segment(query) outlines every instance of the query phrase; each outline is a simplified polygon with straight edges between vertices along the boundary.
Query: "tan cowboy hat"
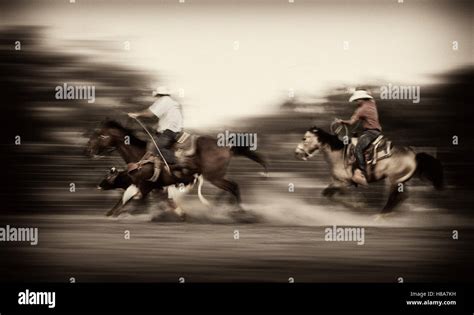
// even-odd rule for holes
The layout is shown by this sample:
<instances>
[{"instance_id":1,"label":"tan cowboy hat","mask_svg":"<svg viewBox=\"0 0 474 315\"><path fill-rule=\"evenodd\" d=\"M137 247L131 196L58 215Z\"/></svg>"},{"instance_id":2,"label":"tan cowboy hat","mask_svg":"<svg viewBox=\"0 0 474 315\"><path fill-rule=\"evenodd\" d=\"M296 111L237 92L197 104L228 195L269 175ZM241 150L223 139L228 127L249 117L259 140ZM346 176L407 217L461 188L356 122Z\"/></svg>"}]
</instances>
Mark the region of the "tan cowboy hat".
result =
<instances>
[{"instance_id":1,"label":"tan cowboy hat","mask_svg":"<svg viewBox=\"0 0 474 315\"><path fill-rule=\"evenodd\" d=\"M373 99L373 98L367 91L363 90L356 90L351 97L350 96L349 102L352 102L361 99Z\"/></svg>"},{"instance_id":2,"label":"tan cowboy hat","mask_svg":"<svg viewBox=\"0 0 474 315\"><path fill-rule=\"evenodd\" d=\"M152 96L163 95L170 95L171 93L170 89L168 87L164 86L159 86L152 92Z\"/></svg>"}]
</instances>

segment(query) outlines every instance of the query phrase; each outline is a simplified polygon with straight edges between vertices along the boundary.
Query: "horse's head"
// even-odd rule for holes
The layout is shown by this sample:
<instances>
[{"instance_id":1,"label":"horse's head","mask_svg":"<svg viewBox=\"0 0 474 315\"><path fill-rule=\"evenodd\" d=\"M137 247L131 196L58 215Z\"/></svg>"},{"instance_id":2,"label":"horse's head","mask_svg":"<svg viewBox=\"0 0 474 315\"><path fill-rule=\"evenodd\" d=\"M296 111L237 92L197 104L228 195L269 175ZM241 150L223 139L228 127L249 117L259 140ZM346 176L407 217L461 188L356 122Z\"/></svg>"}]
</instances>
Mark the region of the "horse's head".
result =
<instances>
[{"instance_id":1,"label":"horse's head","mask_svg":"<svg viewBox=\"0 0 474 315\"><path fill-rule=\"evenodd\" d=\"M338 151L344 149L344 143L339 140L337 136L329 133L320 128L316 127L312 127L305 132L302 142L297 145L295 152L295 156L300 159L306 160L314 155L321 148L325 150Z\"/></svg>"},{"instance_id":2,"label":"horse's head","mask_svg":"<svg viewBox=\"0 0 474 315\"><path fill-rule=\"evenodd\" d=\"M124 132L118 123L111 121L107 121L102 123L101 127L95 130L90 137L86 147L86 154L93 157L97 158L106 153L113 151L119 143L118 141L123 141L123 136Z\"/></svg>"},{"instance_id":3,"label":"horse's head","mask_svg":"<svg viewBox=\"0 0 474 315\"><path fill-rule=\"evenodd\" d=\"M295 156L299 159L306 160L316 153L320 148L322 144L319 139L318 133L320 132L320 129L316 127L312 127L306 131L303 137L301 142L297 146L295 152Z\"/></svg>"}]
</instances>

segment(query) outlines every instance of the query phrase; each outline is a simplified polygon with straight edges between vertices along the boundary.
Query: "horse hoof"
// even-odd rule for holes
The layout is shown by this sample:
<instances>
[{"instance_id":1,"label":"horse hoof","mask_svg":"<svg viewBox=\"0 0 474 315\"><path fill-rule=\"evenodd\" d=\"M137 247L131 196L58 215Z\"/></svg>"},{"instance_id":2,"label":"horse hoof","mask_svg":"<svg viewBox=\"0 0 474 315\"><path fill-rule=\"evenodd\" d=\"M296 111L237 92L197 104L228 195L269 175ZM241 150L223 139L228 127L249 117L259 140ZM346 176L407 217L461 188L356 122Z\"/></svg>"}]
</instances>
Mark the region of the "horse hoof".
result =
<instances>
[{"instance_id":1,"label":"horse hoof","mask_svg":"<svg viewBox=\"0 0 474 315\"><path fill-rule=\"evenodd\" d=\"M230 212L230 217L231 215L232 219L240 223L256 223L258 220L258 218L254 215L248 212L248 211L241 210L238 210Z\"/></svg>"},{"instance_id":2,"label":"horse hoof","mask_svg":"<svg viewBox=\"0 0 474 315\"><path fill-rule=\"evenodd\" d=\"M364 210L365 204L361 202L360 202L354 202L353 204L353 208L362 210L363 208Z\"/></svg>"},{"instance_id":3,"label":"horse hoof","mask_svg":"<svg viewBox=\"0 0 474 315\"><path fill-rule=\"evenodd\" d=\"M116 218L117 217L124 213L125 213L125 211L121 211L117 213L113 213L113 215L112 216Z\"/></svg>"},{"instance_id":4,"label":"horse hoof","mask_svg":"<svg viewBox=\"0 0 474 315\"><path fill-rule=\"evenodd\" d=\"M184 213L179 216L182 222L183 221L184 223L184 220L185 222L187 217L185 213Z\"/></svg>"},{"instance_id":5,"label":"horse hoof","mask_svg":"<svg viewBox=\"0 0 474 315\"><path fill-rule=\"evenodd\" d=\"M180 215L175 212L176 211L171 210L167 210L160 213L152 219L152 221L159 222L183 222L184 220L184 215Z\"/></svg>"}]
</instances>

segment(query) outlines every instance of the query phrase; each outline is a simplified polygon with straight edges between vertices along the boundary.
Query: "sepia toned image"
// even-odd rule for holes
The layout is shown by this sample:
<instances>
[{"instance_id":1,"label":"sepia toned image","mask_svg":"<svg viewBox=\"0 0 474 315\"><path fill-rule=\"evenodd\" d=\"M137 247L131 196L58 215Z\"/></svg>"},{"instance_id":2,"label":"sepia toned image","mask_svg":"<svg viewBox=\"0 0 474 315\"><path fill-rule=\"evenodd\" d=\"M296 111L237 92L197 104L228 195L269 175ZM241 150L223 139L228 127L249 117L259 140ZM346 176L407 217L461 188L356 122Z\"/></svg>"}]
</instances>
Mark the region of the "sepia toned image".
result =
<instances>
[{"instance_id":1,"label":"sepia toned image","mask_svg":"<svg viewBox=\"0 0 474 315\"><path fill-rule=\"evenodd\" d=\"M2 153L5 178L1 181L0 242L0 284L92 284L113 285L157 284L296 285L301 284L356 285L457 284L470 287L473 281L474 203L473 118L472 85L474 81L473 1L413 0L352 1L304 0L219 1L215 0L105 1L96 0L0 1L0 83L2 94ZM396 298L410 311L427 311L414 300L443 312L473 310L462 303L465 291L434 297L421 290ZM42 301L34 298L33 285L15 290L15 308L0 311L34 309L60 310L60 293ZM454 288L442 287L439 291L454 293Z\"/></svg>"}]
</instances>

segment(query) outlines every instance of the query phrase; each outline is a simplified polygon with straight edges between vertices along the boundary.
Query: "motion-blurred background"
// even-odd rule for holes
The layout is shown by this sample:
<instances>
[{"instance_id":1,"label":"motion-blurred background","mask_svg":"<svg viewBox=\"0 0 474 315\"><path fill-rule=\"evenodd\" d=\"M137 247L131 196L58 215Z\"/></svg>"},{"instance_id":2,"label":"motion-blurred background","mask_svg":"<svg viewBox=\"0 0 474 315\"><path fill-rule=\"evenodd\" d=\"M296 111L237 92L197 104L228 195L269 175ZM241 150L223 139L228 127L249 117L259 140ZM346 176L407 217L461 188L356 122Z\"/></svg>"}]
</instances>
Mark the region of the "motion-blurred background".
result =
<instances>
[{"instance_id":1,"label":"motion-blurred background","mask_svg":"<svg viewBox=\"0 0 474 315\"><path fill-rule=\"evenodd\" d=\"M472 102L473 80L472 3L460 1L436 1L424 2L368 1L348 4L344 1L248 2L221 3L216 1L144 1L132 4L125 1L78 1L71 3L67 1L1 2L0 68L3 174L0 193L2 200L1 218L7 224L43 224L49 249L5 248L5 268L17 267L8 276L18 280L33 264L45 270L37 279L58 281L74 270L88 280L172 280L176 264L202 281L256 280L277 281L270 273L259 273L261 266L276 274L288 267L307 281L391 281L408 263L410 275L421 281L464 279L471 274L464 263L472 260L468 244L472 238L473 172ZM119 192L100 192L94 188L110 166L124 166L118 155L94 162L82 154L88 133L107 117L120 121L146 139L139 127L120 112L145 108L153 102L150 91L158 84L169 85L184 108L185 126L194 133L214 135L225 130L257 132L259 150L270 163L270 178L261 179L259 165L237 158L231 164L229 175L239 183L246 206L265 218L266 226L248 230L258 241L278 232L288 236L287 248L277 242L269 258L255 259L255 252L266 246L257 241L231 255L231 246L217 242L228 232L226 227L212 227L206 224L233 223L199 211L203 224L193 228L150 226L150 220L109 222L101 214L119 198ZM355 208L336 206L319 195L330 179L327 165L319 156L309 163L295 160L292 153L305 130L314 125L327 129L334 117L348 118L355 108L347 102L352 87L368 88L376 98L384 132L397 145L411 146L437 156L445 167L447 189L439 194L417 179L409 184L410 198L377 235L386 235L397 244L390 253L383 252L389 243L382 236L372 248L365 248L358 275L347 271L353 264L344 265L339 259L357 256L355 247L335 249L326 244L314 251L295 234L314 231L307 226L340 225L373 225L370 215L377 213L385 201L383 184L357 192L347 199ZM218 245L194 253L196 238L185 242L138 243L138 257L151 248L162 252L136 260L140 264L167 265L150 278L144 265L143 273L135 276L118 270L136 261L121 260L120 247L100 263L84 254L90 250L97 254L114 242L103 234L116 223L119 227L133 225L153 233L192 235L203 235L198 240ZM55 99L55 87L64 83L95 86L96 101ZM380 86L389 85L420 85L421 101L379 99ZM456 246L439 247L436 241L451 233L452 229L465 229L465 237ZM374 274L367 270L386 262L378 260L387 255L396 262L388 272ZM182 257L202 257L200 267L178 264ZM103 278L95 278L110 262L118 260L112 272ZM332 263L341 264L331 277L323 274ZM229 267L233 272L210 271L215 265ZM190 195L189 211L200 207ZM154 205L151 201L140 206L145 213ZM50 268L52 254L61 268ZM167 261L159 261L170 252L178 253ZM326 262L315 268L314 261L323 257ZM207 185L204 192L212 196L216 191ZM205 236L208 229L217 229L214 236ZM76 184L76 193L69 192L70 183ZM289 183L295 184L295 193L288 192ZM93 247L98 237L104 242L97 248ZM76 248L68 254L60 246ZM90 235L88 242L80 239L83 234ZM13 143L19 134L22 145ZM453 51L453 41L457 41L458 49ZM450 247L452 252L441 254Z\"/></svg>"}]
</instances>

